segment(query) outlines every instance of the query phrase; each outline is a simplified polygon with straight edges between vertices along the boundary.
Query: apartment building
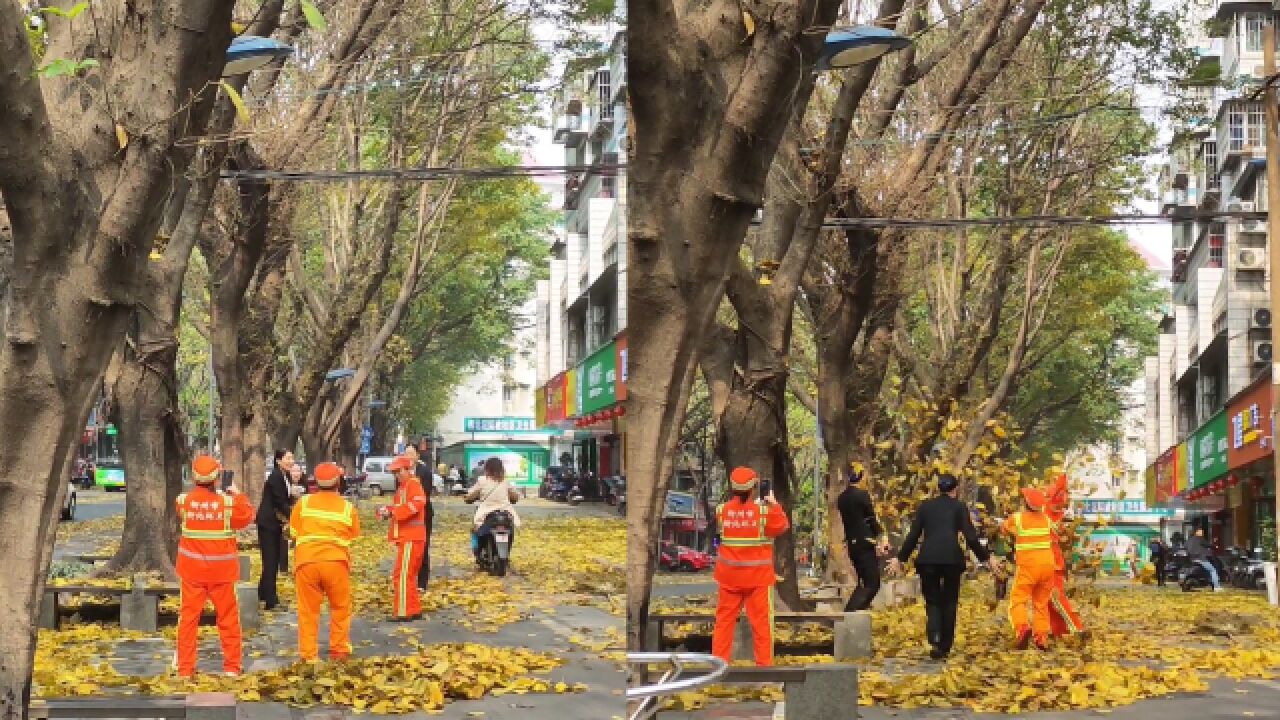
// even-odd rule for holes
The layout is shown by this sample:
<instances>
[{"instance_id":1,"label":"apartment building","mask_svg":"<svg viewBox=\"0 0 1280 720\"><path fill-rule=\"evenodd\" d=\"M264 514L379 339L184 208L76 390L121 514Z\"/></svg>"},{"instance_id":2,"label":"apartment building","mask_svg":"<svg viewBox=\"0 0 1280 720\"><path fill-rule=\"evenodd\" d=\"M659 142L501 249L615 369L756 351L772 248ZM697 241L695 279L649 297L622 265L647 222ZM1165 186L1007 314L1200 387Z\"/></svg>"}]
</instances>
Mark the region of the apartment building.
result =
<instances>
[{"instance_id":1,"label":"apartment building","mask_svg":"<svg viewBox=\"0 0 1280 720\"><path fill-rule=\"evenodd\" d=\"M1162 212L1172 218L1171 304L1161 319L1158 354L1147 359L1145 384L1147 469L1146 499L1151 505L1176 511L1166 524L1166 534L1202 527L1217 546L1267 547L1274 558L1275 503L1269 432L1261 431L1270 408L1269 365L1273 354L1267 278L1267 222L1242 216L1203 219L1203 214L1219 211L1239 213L1266 212L1264 104L1252 97L1262 78L1262 29L1269 21L1271 2L1218 2L1208 17L1195 19L1194 27L1207 27L1198 41L1199 65L1186 89L1207 111L1177 128L1161 178Z\"/></svg>"},{"instance_id":2,"label":"apartment building","mask_svg":"<svg viewBox=\"0 0 1280 720\"><path fill-rule=\"evenodd\" d=\"M540 283L537 292L537 425L564 432L553 440L552 461L606 478L624 474L626 371L626 234L625 175L618 167L625 162L626 124L626 29L616 25L604 29L607 51L598 59L569 63L553 112L554 140L564 148L564 165L573 169L564 178L563 229L553 246L549 280Z\"/></svg>"}]
</instances>

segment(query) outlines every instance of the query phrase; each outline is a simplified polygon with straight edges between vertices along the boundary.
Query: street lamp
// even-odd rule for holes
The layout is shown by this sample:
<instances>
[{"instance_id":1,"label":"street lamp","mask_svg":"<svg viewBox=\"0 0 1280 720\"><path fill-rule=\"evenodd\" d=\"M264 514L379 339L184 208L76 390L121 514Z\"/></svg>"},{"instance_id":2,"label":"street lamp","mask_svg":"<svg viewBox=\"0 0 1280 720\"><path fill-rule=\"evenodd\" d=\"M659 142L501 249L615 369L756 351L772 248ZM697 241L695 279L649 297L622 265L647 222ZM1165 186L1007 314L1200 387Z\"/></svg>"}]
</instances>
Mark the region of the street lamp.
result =
<instances>
[{"instance_id":1,"label":"street lamp","mask_svg":"<svg viewBox=\"0 0 1280 720\"><path fill-rule=\"evenodd\" d=\"M891 52L906 48L911 44L911 40L891 30L876 26L852 26L854 27L833 28L825 38L823 49L814 68L818 71L835 70L854 66L868 62Z\"/></svg>"},{"instance_id":2,"label":"street lamp","mask_svg":"<svg viewBox=\"0 0 1280 720\"><path fill-rule=\"evenodd\" d=\"M247 35L241 35L233 39L226 55L226 62L221 77L228 77L244 74L257 69L278 58L287 57L293 54L294 48L273 39Z\"/></svg>"}]
</instances>

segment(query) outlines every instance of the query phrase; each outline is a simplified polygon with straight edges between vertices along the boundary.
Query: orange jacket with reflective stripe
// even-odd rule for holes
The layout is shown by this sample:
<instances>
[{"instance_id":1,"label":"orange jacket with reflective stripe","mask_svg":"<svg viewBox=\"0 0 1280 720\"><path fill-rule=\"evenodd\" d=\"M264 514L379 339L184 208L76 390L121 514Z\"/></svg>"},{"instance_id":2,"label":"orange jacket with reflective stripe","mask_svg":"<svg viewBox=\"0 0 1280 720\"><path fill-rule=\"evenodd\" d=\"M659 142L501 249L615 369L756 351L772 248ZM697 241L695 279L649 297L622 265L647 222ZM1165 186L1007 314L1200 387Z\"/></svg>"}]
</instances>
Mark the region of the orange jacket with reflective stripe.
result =
<instances>
[{"instance_id":1,"label":"orange jacket with reflective stripe","mask_svg":"<svg viewBox=\"0 0 1280 720\"><path fill-rule=\"evenodd\" d=\"M401 484L394 497L394 503L391 507L392 515L388 538L393 542L422 541L427 540L426 523L427 496L417 477L412 477Z\"/></svg>"},{"instance_id":2,"label":"orange jacket with reflective stripe","mask_svg":"<svg viewBox=\"0 0 1280 720\"><path fill-rule=\"evenodd\" d=\"M296 542L294 563L297 568L310 563L330 561L339 561L351 565L350 544L360 533L359 518L354 506L333 490L322 490L318 493L302 496L292 509L289 527L290 535Z\"/></svg>"},{"instance_id":3,"label":"orange jacket with reflective stripe","mask_svg":"<svg viewBox=\"0 0 1280 720\"><path fill-rule=\"evenodd\" d=\"M717 508L717 518L721 533L719 553L714 573L716 582L728 587L747 588L773 585L776 580L773 559L772 539L786 531L789 525L785 512L780 504L763 506L754 501L743 502L736 497Z\"/></svg>"},{"instance_id":4,"label":"orange jacket with reflective stripe","mask_svg":"<svg viewBox=\"0 0 1280 720\"><path fill-rule=\"evenodd\" d=\"M181 526L176 565L177 574L185 580L210 583L235 583L239 578L238 546L235 532L251 524L254 517L254 508L244 495L223 495L203 486L196 486L193 490L177 497L177 510Z\"/></svg>"},{"instance_id":5,"label":"orange jacket with reflective stripe","mask_svg":"<svg viewBox=\"0 0 1280 720\"><path fill-rule=\"evenodd\" d=\"M1008 517L1002 527L1003 531L1013 536L1015 544L1015 562L1022 563L1026 561L1055 563L1054 548L1057 544L1057 525L1044 512L1020 511Z\"/></svg>"}]
</instances>

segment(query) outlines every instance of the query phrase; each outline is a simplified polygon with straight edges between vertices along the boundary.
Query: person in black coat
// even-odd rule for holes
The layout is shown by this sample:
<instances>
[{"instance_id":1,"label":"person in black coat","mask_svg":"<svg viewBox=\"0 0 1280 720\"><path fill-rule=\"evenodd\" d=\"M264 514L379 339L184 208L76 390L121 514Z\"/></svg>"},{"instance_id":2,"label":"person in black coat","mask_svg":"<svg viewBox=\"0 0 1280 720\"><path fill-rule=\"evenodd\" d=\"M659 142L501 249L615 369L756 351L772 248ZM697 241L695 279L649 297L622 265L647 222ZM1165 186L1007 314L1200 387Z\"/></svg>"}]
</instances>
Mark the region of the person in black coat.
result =
<instances>
[{"instance_id":1,"label":"person in black coat","mask_svg":"<svg viewBox=\"0 0 1280 720\"><path fill-rule=\"evenodd\" d=\"M846 548L857 576L857 587L851 595L845 608L845 613L868 609L881 586L879 554L888 554L888 538L882 538L882 529L877 519L869 492L857 486L863 476L861 467L855 465L847 474L848 488L838 497L837 504L844 531Z\"/></svg>"},{"instance_id":2,"label":"person in black coat","mask_svg":"<svg viewBox=\"0 0 1280 720\"><path fill-rule=\"evenodd\" d=\"M923 541L915 565L921 580L921 591L926 605L927 621L926 631L928 641L933 647L929 656L934 659L946 658L953 644L961 580L966 568L966 551L960 546L958 535L963 533L968 549L997 573L1000 563L980 542L967 507L956 498L957 480L953 475L943 474L938 477L939 496L924 501L916 511L909 533L896 557L890 563L890 572L897 573L914 552L923 534Z\"/></svg>"},{"instance_id":3,"label":"person in black coat","mask_svg":"<svg viewBox=\"0 0 1280 720\"><path fill-rule=\"evenodd\" d=\"M1166 564L1168 560L1168 555L1166 547L1161 539L1157 538L1151 541L1150 546L1150 552L1151 560L1154 566L1157 584L1160 588L1166 586Z\"/></svg>"},{"instance_id":4,"label":"person in black coat","mask_svg":"<svg viewBox=\"0 0 1280 720\"><path fill-rule=\"evenodd\" d=\"M268 611L274 609L279 605L277 581L282 556L288 551L283 528L288 522L291 505L287 477L295 463L293 453L286 450L276 450L274 454L274 466L267 480L258 509L256 519L262 563L262 568L258 590L258 597Z\"/></svg>"}]
</instances>

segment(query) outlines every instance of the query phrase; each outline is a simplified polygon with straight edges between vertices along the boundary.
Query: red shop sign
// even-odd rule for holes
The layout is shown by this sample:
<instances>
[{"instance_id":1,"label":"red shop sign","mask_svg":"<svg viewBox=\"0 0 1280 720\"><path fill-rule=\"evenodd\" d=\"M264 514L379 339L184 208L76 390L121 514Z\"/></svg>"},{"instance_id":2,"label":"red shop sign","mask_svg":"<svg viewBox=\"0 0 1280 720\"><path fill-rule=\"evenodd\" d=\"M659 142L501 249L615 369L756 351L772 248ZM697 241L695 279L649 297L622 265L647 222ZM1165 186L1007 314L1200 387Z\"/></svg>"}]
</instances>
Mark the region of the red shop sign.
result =
<instances>
[{"instance_id":1,"label":"red shop sign","mask_svg":"<svg viewBox=\"0 0 1280 720\"><path fill-rule=\"evenodd\" d=\"M1271 382L1262 382L1246 392L1228 406L1228 467L1234 469L1268 456L1272 453L1271 431Z\"/></svg>"}]
</instances>

